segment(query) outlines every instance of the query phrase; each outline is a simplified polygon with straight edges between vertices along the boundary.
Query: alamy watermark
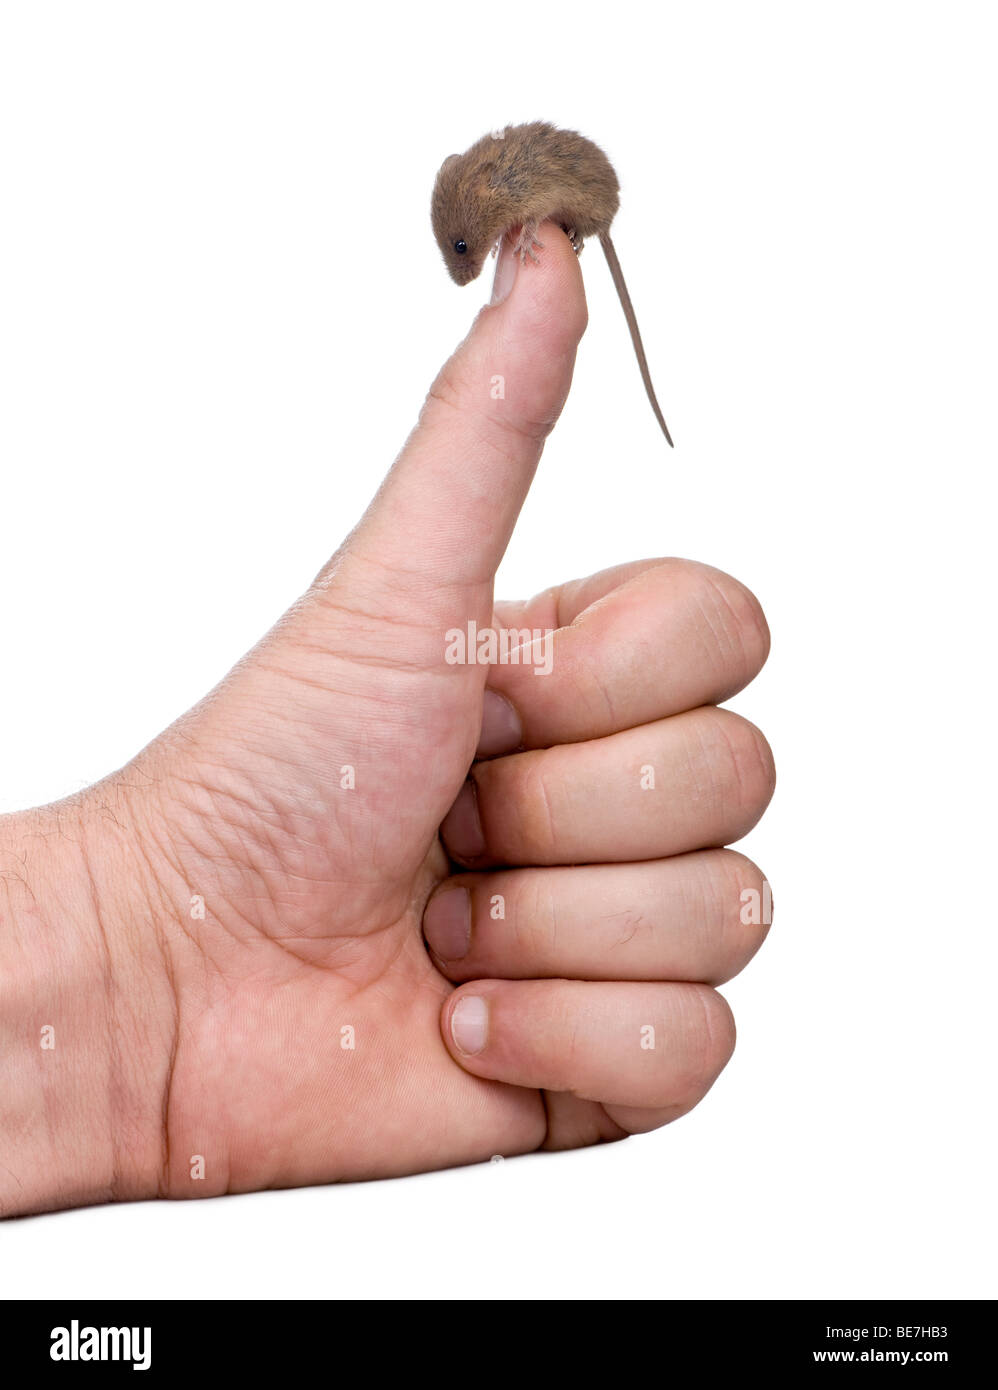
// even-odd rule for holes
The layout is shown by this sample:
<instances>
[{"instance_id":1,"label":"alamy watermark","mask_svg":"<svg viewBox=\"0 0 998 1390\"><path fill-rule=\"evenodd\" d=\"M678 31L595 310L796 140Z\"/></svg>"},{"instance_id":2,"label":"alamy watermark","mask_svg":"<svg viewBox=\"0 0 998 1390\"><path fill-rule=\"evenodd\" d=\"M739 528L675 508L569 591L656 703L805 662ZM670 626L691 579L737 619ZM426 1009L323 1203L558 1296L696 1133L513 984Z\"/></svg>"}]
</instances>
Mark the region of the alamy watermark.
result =
<instances>
[{"instance_id":1,"label":"alamy watermark","mask_svg":"<svg viewBox=\"0 0 998 1390\"><path fill-rule=\"evenodd\" d=\"M445 661L451 665L479 664L484 665L515 665L532 666L534 675L549 675L553 668L555 630L551 629L479 628L475 620L469 620L465 628L450 628L445 633Z\"/></svg>"},{"instance_id":2,"label":"alamy watermark","mask_svg":"<svg viewBox=\"0 0 998 1390\"><path fill-rule=\"evenodd\" d=\"M50 1359L57 1361L131 1361L133 1370L148 1370L151 1364L151 1327L98 1327L87 1325L81 1326L79 1320L73 1319L68 1326L56 1326L51 1331Z\"/></svg>"}]
</instances>

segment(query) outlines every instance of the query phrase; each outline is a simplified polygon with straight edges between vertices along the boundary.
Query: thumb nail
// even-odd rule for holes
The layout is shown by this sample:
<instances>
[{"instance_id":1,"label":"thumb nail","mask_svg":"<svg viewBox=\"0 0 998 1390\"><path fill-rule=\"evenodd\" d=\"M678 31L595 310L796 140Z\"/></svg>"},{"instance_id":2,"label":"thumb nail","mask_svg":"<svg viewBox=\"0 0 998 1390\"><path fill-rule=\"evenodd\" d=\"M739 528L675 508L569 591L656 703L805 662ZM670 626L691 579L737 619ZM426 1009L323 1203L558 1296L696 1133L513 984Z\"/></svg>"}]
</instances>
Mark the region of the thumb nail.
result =
<instances>
[{"instance_id":1,"label":"thumb nail","mask_svg":"<svg viewBox=\"0 0 998 1390\"><path fill-rule=\"evenodd\" d=\"M501 304L508 296L516 279L518 257L504 234L501 239L493 283L491 299L491 305Z\"/></svg>"},{"instance_id":2,"label":"thumb nail","mask_svg":"<svg viewBox=\"0 0 998 1390\"><path fill-rule=\"evenodd\" d=\"M456 1047L464 1055L474 1055L481 1052L486 1044L488 1031L489 1013L487 1001L479 996L465 995L458 1000L453 1009L451 1017L451 1034Z\"/></svg>"}]
</instances>

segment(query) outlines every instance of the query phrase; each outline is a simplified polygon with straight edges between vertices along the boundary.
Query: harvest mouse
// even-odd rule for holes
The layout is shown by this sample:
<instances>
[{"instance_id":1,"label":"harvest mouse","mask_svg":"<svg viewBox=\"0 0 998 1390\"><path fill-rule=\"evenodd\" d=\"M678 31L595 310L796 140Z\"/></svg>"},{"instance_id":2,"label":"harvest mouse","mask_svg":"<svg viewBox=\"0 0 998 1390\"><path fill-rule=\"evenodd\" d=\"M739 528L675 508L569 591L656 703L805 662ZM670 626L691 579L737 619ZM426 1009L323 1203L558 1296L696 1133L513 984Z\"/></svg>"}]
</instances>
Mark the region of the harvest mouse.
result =
<instances>
[{"instance_id":1,"label":"harvest mouse","mask_svg":"<svg viewBox=\"0 0 998 1390\"><path fill-rule=\"evenodd\" d=\"M517 226L521 229L513 247L522 260L538 261L534 248L544 249L536 234L540 223L549 218L562 226L578 254L586 236L598 235L625 315L647 395L670 447L673 442L655 395L632 304L608 230L619 206L619 181L603 150L577 132L560 130L544 121L506 127L477 141L462 155L450 154L438 172L432 196L431 215L434 234L452 279L462 286L477 278L490 251L494 252L504 234Z\"/></svg>"}]
</instances>

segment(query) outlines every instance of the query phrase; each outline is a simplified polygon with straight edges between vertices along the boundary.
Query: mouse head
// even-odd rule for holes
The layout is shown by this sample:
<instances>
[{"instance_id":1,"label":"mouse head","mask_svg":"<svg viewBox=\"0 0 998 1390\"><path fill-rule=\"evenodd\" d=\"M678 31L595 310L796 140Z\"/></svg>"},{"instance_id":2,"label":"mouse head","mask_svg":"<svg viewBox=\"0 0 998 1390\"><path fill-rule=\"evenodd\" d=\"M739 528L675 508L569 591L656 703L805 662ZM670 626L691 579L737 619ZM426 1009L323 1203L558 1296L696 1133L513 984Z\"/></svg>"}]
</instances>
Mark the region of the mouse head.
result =
<instances>
[{"instance_id":1,"label":"mouse head","mask_svg":"<svg viewBox=\"0 0 998 1390\"><path fill-rule=\"evenodd\" d=\"M464 155L449 155L439 170L432 195L431 216L434 235L451 278L460 285L468 284L478 276L502 228L495 225L495 197L490 182L492 166L472 157L470 152Z\"/></svg>"}]
</instances>

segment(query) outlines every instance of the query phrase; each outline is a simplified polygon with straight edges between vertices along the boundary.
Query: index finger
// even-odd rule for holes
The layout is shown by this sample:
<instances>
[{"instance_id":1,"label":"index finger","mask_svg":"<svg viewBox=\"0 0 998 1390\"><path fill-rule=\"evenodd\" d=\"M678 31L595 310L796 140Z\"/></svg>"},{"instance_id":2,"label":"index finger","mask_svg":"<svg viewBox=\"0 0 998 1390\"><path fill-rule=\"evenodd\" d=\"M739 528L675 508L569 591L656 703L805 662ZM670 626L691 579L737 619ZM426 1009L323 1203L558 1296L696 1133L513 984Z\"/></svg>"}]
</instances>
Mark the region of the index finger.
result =
<instances>
[{"instance_id":1,"label":"index finger","mask_svg":"<svg viewBox=\"0 0 998 1390\"><path fill-rule=\"evenodd\" d=\"M518 727L520 747L529 749L595 739L732 697L758 674L769 653L769 629L757 598L739 581L707 565L676 558L628 564L546 592L529 601L496 605L496 620L513 633L504 648L510 659L490 666L486 694L486 728L496 712L495 698L516 714L496 720L496 728ZM484 731L479 756L512 751L510 740L495 742Z\"/></svg>"}]
</instances>

